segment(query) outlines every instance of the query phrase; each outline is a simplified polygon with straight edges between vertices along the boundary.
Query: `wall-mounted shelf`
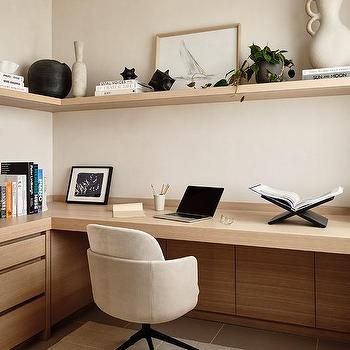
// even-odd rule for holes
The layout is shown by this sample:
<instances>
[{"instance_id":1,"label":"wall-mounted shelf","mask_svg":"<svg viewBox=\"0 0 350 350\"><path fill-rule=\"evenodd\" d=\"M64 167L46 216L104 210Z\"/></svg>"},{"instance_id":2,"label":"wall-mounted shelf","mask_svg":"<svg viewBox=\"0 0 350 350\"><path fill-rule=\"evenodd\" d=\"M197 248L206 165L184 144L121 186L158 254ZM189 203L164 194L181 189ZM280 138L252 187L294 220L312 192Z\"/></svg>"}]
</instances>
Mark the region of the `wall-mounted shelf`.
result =
<instances>
[{"instance_id":1,"label":"wall-mounted shelf","mask_svg":"<svg viewBox=\"0 0 350 350\"><path fill-rule=\"evenodd\" d=\"M17 92L4 89L0 89L0 105L52 112L79 111L124 108L191 104L204 103L227 102L239 101L244 96L246 101L290 98L311 97L345 95L350 95L350 78L341 78L339 79L330 79L306 81L291 81L278 83L260 84L251 84L238 86L236 95L234 87L222 87L203 89L193 89L173 91L129 94L109 96L72 98L60 99L27 93Z\"/></svg>"}]
</instances>

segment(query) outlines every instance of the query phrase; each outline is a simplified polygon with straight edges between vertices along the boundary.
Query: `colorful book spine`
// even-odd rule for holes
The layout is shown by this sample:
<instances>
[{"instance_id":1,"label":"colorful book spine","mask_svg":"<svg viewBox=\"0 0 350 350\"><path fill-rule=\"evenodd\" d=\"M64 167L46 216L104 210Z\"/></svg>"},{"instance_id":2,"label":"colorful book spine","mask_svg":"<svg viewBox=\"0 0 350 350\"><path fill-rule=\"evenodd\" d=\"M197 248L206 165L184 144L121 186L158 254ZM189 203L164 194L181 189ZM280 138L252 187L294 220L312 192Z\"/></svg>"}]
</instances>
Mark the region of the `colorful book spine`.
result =
<instances>
[{"instance_id":1,"label":"colorful book spine","mask_svg":"<svg viewBox=\"0 0 350 350\"><path fill-rule=\"evenodd\" d=\"M34 164L33 169L33 190L34 196L33 201L34 209L34 213L38 213L38 207L39 209L38 202L38 164Z\"/></svg>"},{"instance_id":2,"label":"colorful book spine","mask_svg":"<svg viewBox=\"0 0 350 350\"><path fill-rule=\"evenodd\" d=\"M6 218L6 185L2 184L0 187L0 217L2 218Z\"/></svg>"},{"instance_id":3,"label":"colorful book spine","mask_svg":"<svg viewBox=\"0 0 350 350\"><path fill-rule=\"evenodd\" d=\"M38 212L42 212L43 204L44 187L43 170L44 169L38 169Z\"/></svg>"},{"instance_id":4,"label":"colorful book spine","mask_svg":"<svg viewBox=\"0 0 350 350\"><path fill-rule=\"evenodd\" d=\"M16 217L17 215L17 186L17 182L12 182L12 217Z\"/></svg>"},{"instance_id":5,"label":"colorful book spine","mask_svg":"<svg viewBox=\"0 0 350 350\"><path fill-rule=\"evenodd\" d=\"M6 199L5 204L6 202L6 209L5 207L6 213L6 218L11 218L12 216L12 182L8 181L5 183L6 191Z\"/></svg>"}]
</instances>

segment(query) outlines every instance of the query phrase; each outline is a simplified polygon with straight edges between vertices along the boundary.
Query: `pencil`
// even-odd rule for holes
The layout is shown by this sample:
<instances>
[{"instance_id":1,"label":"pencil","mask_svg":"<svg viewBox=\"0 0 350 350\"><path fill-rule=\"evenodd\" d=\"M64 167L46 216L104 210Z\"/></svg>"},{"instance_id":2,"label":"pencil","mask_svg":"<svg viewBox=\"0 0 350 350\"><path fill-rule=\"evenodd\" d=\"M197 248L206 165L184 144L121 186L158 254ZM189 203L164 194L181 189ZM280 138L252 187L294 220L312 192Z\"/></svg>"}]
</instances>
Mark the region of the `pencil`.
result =
<instances>
[{"instance_id":1,"label":"pencil","mask_svg":"<svg viewBox=\"0 0 350 350\"><path fill-rule=\"evenodd\" d=\"M155 196L156 194L153 184L151 184L152 191Z\"/></svg>"}]
</instances>

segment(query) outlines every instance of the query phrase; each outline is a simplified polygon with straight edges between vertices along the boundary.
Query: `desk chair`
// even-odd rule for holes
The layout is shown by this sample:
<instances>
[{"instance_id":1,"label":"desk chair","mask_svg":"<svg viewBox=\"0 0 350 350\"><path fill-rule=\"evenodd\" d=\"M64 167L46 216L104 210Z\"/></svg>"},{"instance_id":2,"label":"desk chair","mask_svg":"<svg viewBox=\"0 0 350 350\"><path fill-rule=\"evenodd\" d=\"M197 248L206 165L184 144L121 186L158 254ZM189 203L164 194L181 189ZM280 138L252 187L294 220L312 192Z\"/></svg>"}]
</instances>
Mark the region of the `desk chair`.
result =
<instances>
[{"instance_id":1,"label":"desk chair","mask_svg":"<svg viewBox=\"0 0 350 350\"><path fill-rule=\"evenodd\" d=\"M165 261L161 248L155 238L144 232L136 230L97 225L88 225L87 230L90 247L87 251L94 301L101 310L114 317L130 322L142 324L142 328L116 350L125 350L142 339L146 339L149 349L154 350L152 337L188 350L198 350L192 346L152 329L151 324L163 323L179 318L194 308L197 304L199 292L197 270L197 261L195 257L188 257Z\"/></svg>"}]
</instances>

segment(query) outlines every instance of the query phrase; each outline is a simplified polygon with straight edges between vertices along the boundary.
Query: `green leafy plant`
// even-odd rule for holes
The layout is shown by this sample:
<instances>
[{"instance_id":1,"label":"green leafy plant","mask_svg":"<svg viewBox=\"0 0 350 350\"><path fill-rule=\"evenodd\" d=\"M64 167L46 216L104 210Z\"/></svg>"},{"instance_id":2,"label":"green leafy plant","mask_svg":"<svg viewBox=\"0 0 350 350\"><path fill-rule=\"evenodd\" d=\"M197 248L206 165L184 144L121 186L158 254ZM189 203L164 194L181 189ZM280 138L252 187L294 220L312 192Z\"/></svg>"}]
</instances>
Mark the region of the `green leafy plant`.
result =
<instances>
[{"instance_id":1,"label":"green leafy plant","mask_svg":"<svg viewBox=\"0 0 350 350\"><path fill-rule=\"evenodd\" d=\"M266 46L263 48L254 44L249 47L250 51L249 59L251 59L254 63L247 68L246 72L247 76L247 80L250 80L253 75L258 73L262 62L266 62L270 64L280 64L282 67L280 75L268 71L268 77L271 82L280 81L285 68L289 68L288 73L289 77L292 78L295 76L295 72L293 68L294 64L292 60L285 57L286 50L271 50L270 47Z\"/></svg>"}]
</instances>

